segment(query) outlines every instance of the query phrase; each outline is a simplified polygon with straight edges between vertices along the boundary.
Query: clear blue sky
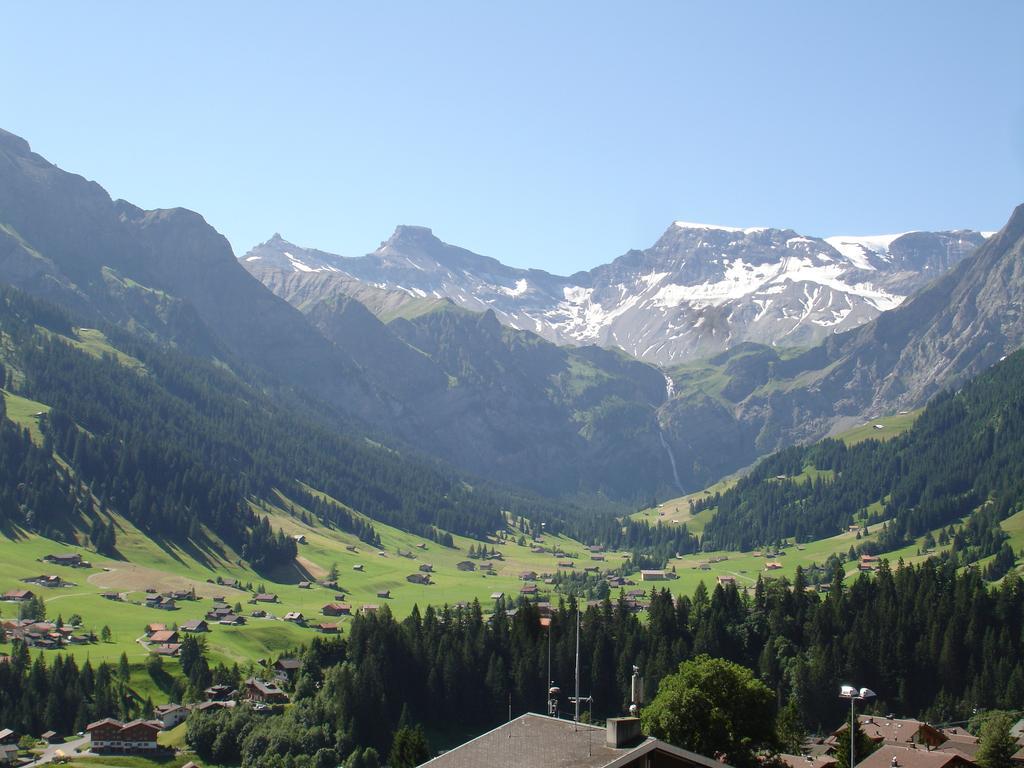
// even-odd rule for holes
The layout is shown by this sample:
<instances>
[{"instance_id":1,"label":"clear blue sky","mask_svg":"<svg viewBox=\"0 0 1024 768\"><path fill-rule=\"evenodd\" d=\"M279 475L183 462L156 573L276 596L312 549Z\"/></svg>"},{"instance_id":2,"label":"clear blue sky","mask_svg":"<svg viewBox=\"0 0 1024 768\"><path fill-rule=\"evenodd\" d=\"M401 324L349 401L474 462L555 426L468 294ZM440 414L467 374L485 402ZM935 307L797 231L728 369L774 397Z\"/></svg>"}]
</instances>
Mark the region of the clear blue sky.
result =
<instances>
[{"instance_id":1,"label":"clear blue sky","mask_svg":"<svg viewBox=\"0 0 1024 768\"><path fill-rule=\"evenodd\" d=\"M229 238L238 254L277 231L300 244L356 256L370 251L400 223L430 225L441 238L516 265L569 273L651 244L674 219L749 226L788 226L810 235L857 234L960 227L997 229L1024 195L1024 2L490 2L417 2L123 2L7 3L0 56L0 126L28 139L38 153L145 208L183 206L197 210Z\"/></svg>"}]
</instances>

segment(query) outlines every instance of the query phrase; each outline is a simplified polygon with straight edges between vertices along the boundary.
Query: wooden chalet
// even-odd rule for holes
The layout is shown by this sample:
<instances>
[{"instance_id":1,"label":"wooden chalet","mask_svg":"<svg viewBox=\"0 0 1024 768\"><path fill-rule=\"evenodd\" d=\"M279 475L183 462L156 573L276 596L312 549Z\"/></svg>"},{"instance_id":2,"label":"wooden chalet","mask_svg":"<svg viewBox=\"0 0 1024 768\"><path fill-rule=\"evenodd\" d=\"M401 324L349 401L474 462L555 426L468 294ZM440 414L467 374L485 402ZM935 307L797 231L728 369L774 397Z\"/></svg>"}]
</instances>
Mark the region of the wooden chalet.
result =
<instances>
[{"instance_id":1,"label":"wooden chalet","mask_svg":"<svg viewBox=\"0 0 1024 768\"><path fill-rule=\"evenodd\" d=\"M283 704L289 701L287 694L283 691L273 682L266 682L252 677L245 681L245 698L250 701L268 704Z\"/></svg>"}]
</instances>

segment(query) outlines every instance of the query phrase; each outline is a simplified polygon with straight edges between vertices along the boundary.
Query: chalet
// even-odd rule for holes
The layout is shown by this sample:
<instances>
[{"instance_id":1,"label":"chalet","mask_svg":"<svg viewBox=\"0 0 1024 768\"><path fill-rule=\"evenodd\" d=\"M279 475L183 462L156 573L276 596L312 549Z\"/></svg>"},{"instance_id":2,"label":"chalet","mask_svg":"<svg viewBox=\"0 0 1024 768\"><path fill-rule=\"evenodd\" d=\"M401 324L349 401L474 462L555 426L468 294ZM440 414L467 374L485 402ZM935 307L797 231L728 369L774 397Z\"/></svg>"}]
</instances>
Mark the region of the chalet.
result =
<instances>
[{"instance_id":1,"label":"chalet","mask_svg":"<svg viewBox=\"0 0 1024 768\"><path fill-rule=\"evenodd\" d=\"M257 618L264 618L268 615L266 610L261 609L258 609L251 611L250 616Z\"/></svg>"},{"instance_id":2,"label":"chalet","mask_svg":"<svg viewBox=\"0 0 1024 768\"><path fill-rule=\"evenodd\" d=\"M379 605L375 604L365 604L360 608L361 612L365 615L376 614L379 610Z\"/></svg>"},{"instance_id":3,"label":"chalet","mask_svg":"<svg viewBox=\"0 0 1024 768\"><path fill-rule=\"evenodd\" d=\"M173 703L158 705L154 709L154 720L162 721L164 729L169 729L174 727L186 720L189 714L189 710L185 707L179 704Z\"/></svg>"},{"instance_id":4,"label":"chalet","mask_svg":"<svg viewBox=\"0 0 1024 768\"><path fill-rule=\"evenodd\" d=\"M426 543L422 542L418 543L417 543L416 547L420 549L424 550L428 549Z\"/></svg>"},{"instance_id":5,"label":"chalet","mask_svg":"<svg viewBox=\"0 0 1024 768\"><path fill-rule=\"evenodd\" d=\"M542 580L545 585L554 585L555 581L553 577L547 576Z\"/></svg>"},{"instance_id":6,"label":"chalet","mask_svg":"<svg viewBox=\"0 0 1024 768\"><path fill-rule=\"evenodd\" d=\"M289 699L286 693L279 688L275 683L262 681L252 677L245 681L245 698L250 701L271 704L282 704L287 703Z\"/></svg>"},{"instance_id":7,"label":"chalet","mask_svg":"<svg viewBox=\"0 0 1024 768\"><path fill-rule=\"evenodd\" d=\"M494 563L489 561L484 561L479 564L480 569L489 573L494 571Z\"/></svg>"},{"instance_id":8,"label":"chalet","mask_svg":"<svg viewBox=\"0 0 1024 768\"><path fill-rule=\"evenodd\" d=\"M219 577L217 583L223 586L238 589L239 587L239 583L237 579L233 578L223 578Z\"/></svg>"},{"instance_id":9,"label":"chalet","mask_svg":"<svg viewBox=\"0 0 1024 768\"><path fill-rule=\"evenodd\" d=\"M729 768L724 763L643 735L638 717L610 718L605 728L531 713L518 717L437 757L422 764L421 768L503 768L512 764L517 768L601 768L651 766L658 768Z\"/></svg>"},{"instance_id":10,"label":"chalet","mask_svg":"<svg viewBox=\"0 0 1024 768\"><path fill-rule=\"evenodd\" d=\"M491 593L490 598L492 600L498 600L504 598L504 592L497 592Z\"/></svg>"},{"instance_id":11,"label":"chalet","mask_svg":"<svg viewBox=\"0 0 1024 768\"><path fill-rule=\"evenodd\" d=\"M179 656L181 644L179 643L170 643L166 644L157 644L150 647L150 652L155 655L173 657Z\"/></svg>"},{"instance_id":12,"label":"chalet","mask_svg":"<svg viewBox=\"0 0 1024 768\"><path fill-rule=\"evenodd\" d=\"M146 607L168 610L174 610L177 608L175 599L161 595L151 595L146 598L145 603Z\"/></svg>"},{"instance_id":13,"label":"chalet","mask_svg":"<svg viewBox=\"0 0 1024 768\"><path fill-rule=\"evenodd\" d=\"M225 605L221 606L217 606L213 608L205 614L205 618L211 621L217 621L232 613L231 608Z\"/></svg>"},{"instance_id":14,"label":"chalet","mask_svg":"<svg viewBox=\"0 0 1024 768\"><path fill-rule=\"evenodd\" d=\"M48 744L51 744L59 742L60 738L58 733L53 730L47 730L40 735L40 738Z\"/></svg>"},{"instance_id":15,"label":"chalet","mask_svg":"<svg viewBox=\"0 0 1024 768\"><path fill-rule=\"evenodd\" d=\"M22 602L31 600L36 596L31 590L9 590L0 597L4 601L11 601Z\"/></svg>"},{"instance_id":16,"label":"chalet","mask_svg":"<svg viewBox=\"0 0 1024 768\"><path fill-rule=\"evenodd\" d=\"M407 575L406 580L410 583L425 585L430 585L430 575L427 573L415 573L413 574Z\"/></svg>"},{"instance_id":17,"label":"chalet","mask_svg":"<svg viewBox=\"0 0 1024 768\"><path fill-rule=\"evenodd\" d=\"M322 622L316 625L316 629L323 634L336 634L340 632L339 624Z\"/></svg>"},{"instance_id":18,"label":"chalet","mask_svg":"<svg viewBox=\"0 0 1024 768\"><path fill-rule=\"evenodd\" d=\"M468 560L458 562L456 566L457 570L468 572L476 570L476 564Z\"/></svg>"},{"instance_id":19,"label":"chalet","mask_svg":"<svg viewBox=\"0 0 1024 768\"><path fill-rule=\"evenodd\" d=\"M175 590L163 593L163 597L173 599L177 601L195 600L196 596L193 590Z\"/></svg>"},{"instance_id":20,"label":"chalet","mask_svg":"<svg viewBox=\"0 0 1024 768\"><path fill-rule=\"evenodd\" d=\"M300 660L292 658L281 658L276 661L273 666L275 677L280 680L291 681L301 669L302 663Z\"/></svg>"},{"instance_id":21,"label":"chalet","mask_svg":"<svg viewBox=\"0 0 1024 768\"><path fill-rule=\"evenodd\" d=\"M164 631L168 628L164 623L150 623L146 625L145 632L147 636L152 636L154 633Z\"/></svg>"},{"instance_id":22,"label":"chalet","mask_svg":"<svg viewBox=\"0 0 1024 768\"><path fill-rule=\"evenodd\" d=\"M71 553L67 554L49 554L40 559L45 562L70 567L88 567L89 563L84 563L80 554L76 553Z\"/></svg>"},{"instance_id":23,"label":"chalet","mask_svg":"<svg viewBox=\"0 0 1024 768\"><path fill-rule=\"evenodd\" d=\"M356 552L358 551L355 545L346 545L346 550L350 552Z\"/></svg>"},{"instance_id":24,"label":"chalet","mask_svg":"<svg viewBox=\"0 0 1024 768\"><path fill-rule=\"evenodd\" d=\"M537 595L539 592L539 587L535 584L524 584L519 591L523 595Z\"/></svg>"},{"instance_id":25,"label":"chalet","mask_svg":"<svg viewBox=\"0 0 1024 768\"><path fill-rule=\"evenodd\" d=\"M214 604L220 603L221 604L225 604L226 602L225 596L221 595L217 595L210 598Z\"/></svg>"},{"instance_id":26,"label":"chalet","mask_svg":"<svg viewBox=\"0 0 1024 768\"><path fill-rule=\"evenodd\" d=\"M333 602L324 605L321 611L325 616L336 616L351 615L351 606L346 603Z\"/></svg>"},{"instance_id":27,"label":"chalet","mask_svg":"<svg viewBox=\"0 0 1024 768\"><path fill-rule=\"evenodd\" d=\"M178 631L164 629L153 632L149 637L150 642L157 644L162 644L177 643L179 638Z\"/></svg>"},{"instance_id":28,"label":"chalet","mask_svg":"<svg viewBox=\"0 0 1024 768\"><path fill-rule=\"evenodd\" d=\"M356 564L352 566L352 570L360 572L364 571L364 565L362 564Z\"/></svg>"},{"instance_id":29,"label":"chalet","mask_svg":"<svg viewBox=\"0 0 1024 768\"><path fill-rule=\"evenodd\" d=\"M533 571L526 571L519 574L519 579L523 581L535 581L537 578L537 573Z\"/></svg>"},{"instance_id":30,"label":"chalet","mask_svg":"<svg viewBox=\"0 0 1024 768\"><path fill-rule=\"evenodd\" d=\"M305 623L305 618L301 612L287 612L283 617L284 621L292 622L297 624L301 624Z\"/></svg>"},{"instance_id":31,"label":"chalet","mask_svg":"<svg viewBox=\"0 0 1024 768\"><path fill-rule=\"evenodd\" d=\"M641 570L641 581L663 581L672 577L664 570Z\"/></svg>"},{"instance_id":32,"label":"chalet","mask_svg":"<svg viewBox=\"0 0 1024 768\"><path fill-rule=\"evenodd\" d=\"M306 544L307 542L306 536L303 534L297 534L293 536L293 540L298 544Z\"/></svg>"},{"instance_id":33,"label":"chalet","mask_svg":"<svg viewBox=\"0 0 1024 768\"><path fill-rule=\"evenodd\" d=\"M429 573L433 572L433 565L429 563L424 563L419 566L418 570L424 573Z\"/></svg>"},{"instance_id":34,"label":"chalet","mask_svg":"<svg viewBox=\"0 0 1024 768\"><path fill-rule=\"evenodd\" d=\"M604 554L596 553L591 554L591 561L604 562L605 560Z\"/></svg>"},{"instance_id":35,"label":"chalet","mask_svg":"<svg viewBox=\"0 0 1024 768\"><path fill-rule=\"evenodd\" d=\"M180 625L179 629L184 632L191 633L203 633L209 631L209 627L206 621L202 619L196 620L189 620Z\"/></svg>"},{"instance_id":36,"label":"chalet","mask_svg":"<svg viewBox=\"0 0 1024 768\"><path fill-rule=\"evenodd\" d=\"M593 573L595 574L599 572L599 566L585 566L583 570L586 573Z\"/></svg>"},{"instance_id":37,"label":"chalet","mask_svg":"<svg viewBox=\"0 0 1024 768\"><path fill-rule=\"evenodd\" d=\"M376 592L376 597L379 599L390 599L391 595L390 594L390 590L381 590Z\"/></svg>"},{"instance_id":38,"label":"chalet","mask_svg":"<svg viewBox=\"0 0 1024 768\"><path fill-rule=\"evenodd\" d=\"M101 593L101 597L108 600L115 601L122 601L121 593L111 592L105 592Z\"/></svg>"},{"instance_id":39,"label":"chalet","mask_svg":"<svg viewBox=\"0 0 1024 768\"><path fill-rule=\"evenodd\" d=\"M736 576L717 576L717 583L723 587L732 586L736 586Z\"/></svg>"},{"instance_id":40,"label":"chalet","mask_svg":"<svg viewBox=\"0 0 1024 768\"><path fill-rule=\"evenodd\" d=\"M226 626L241 626L245 624L247 620L242 616L232 613L230 613L219 619L218 624Z\"/></svg>"},{"instance_id":41,"label":"chalet","mask_svg":"<svg viewBox=\"0 0 1024 768\"><path fill-rule=\"evenodd\" d=\"M312 582L305 580L298 582L298 588L305 589L310 589L312 586Z\"/></svg>"},{"instance_id":42,"label":"chalet","mask_svg":"<svg viewBox=\"0 0 1024 768\"><path fill-rule=\"evenodd\" d=\"M5 728L0 731L0 745L13 744L17 745L22 735L12 730L12 729Z\"/></svg>"},{"instance_id":43,"label":"chalet","mask_svg":"<svg viewBox=\"0 0 1024 768\"><path fill-rule=\"evenodd\" d=\"M401 557L410 558L414 557L411 551L400 549L396 549L396 554Z\"/></svg>"},{"instance_id":44,"label":"chalet","mask_svg":"<svg viewBox=\"0 0 1024 768\"><path fill-rule=\"evenodd\" d=\"M767 571L778 570L783 568L782 564L776 561L766 562L764 569Z\"/></svg>"},{"instance_id":45,"label":"chalet","mask_svg":"<svg viewBox=\"0 0 1024 768\"><path fill-rule=\"evenodd\" d=\"M111 718L106 718L88 725L86 730L91 738L90 751L101 754L122 753L155 753L162 750L157 745L157 736L163 727L162 721L151 721L135 720L125 724Z\"/></svg>"},{"instance_id":46,"label":"chalet","mask_svg":"<svg viewBox=\"0 0 1024 768\"><path fill-rule=\"evenodd\" d=\"M229 686L222 684L217 684L205 689L203 693L207 700L217 702L228 701L235 693Z\"/></svg>"},{"instance_id":47,"label":"chalet","mask_svg":"<svg viewBox=\"0 0 1024 768\"><path fill-rule=\"evenodd\" d=\"M278 596L273 593L262 593L254 595L251 602L262 603L278 603Z\"/></svg>"}]
</instances>

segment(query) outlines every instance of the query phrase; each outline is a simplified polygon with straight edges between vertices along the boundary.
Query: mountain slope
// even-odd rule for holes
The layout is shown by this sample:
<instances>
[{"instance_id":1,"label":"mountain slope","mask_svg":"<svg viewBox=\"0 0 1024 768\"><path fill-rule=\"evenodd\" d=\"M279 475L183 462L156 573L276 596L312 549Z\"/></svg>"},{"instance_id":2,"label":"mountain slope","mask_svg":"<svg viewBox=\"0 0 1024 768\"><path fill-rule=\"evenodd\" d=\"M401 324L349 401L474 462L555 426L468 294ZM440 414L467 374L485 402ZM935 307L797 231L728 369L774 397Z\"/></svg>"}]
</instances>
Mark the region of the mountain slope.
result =
<instances>
[{"instance_id":1,"label":"mountain slope","mask_svg":"<svg viewBox=\"0 0 1024 768\"><path fill-rule=\"evenodd\" d=\"M711 395L755 435L756 450L761 452L824 435L870 416L917 408L942 389L958 385L1024 344L1024 263L1024 206L1017 207L1006 226L973 254L903 304L862 327L831 338L801 354L784 354L767 347L740 347L706 362L671 370L676 389L685 395L698 389ZM666 406L667 412L682 411L689 405L683 397Z\"/></svg>"},{"instance_id":2,"label":"mountain slope","mask_svg":"<svg viewBox=\"0 0 1024 768\"><path fill-rule=\"evenodd\" d=\"M353 411L364 415L376 407L374 391L358 374L355 364L309 327L302 314L267 291L238 265L226 240L195 213L182 209L144 211L124 201L113 201L99 185L59 169L31 151L26 141L0 130L0 262L6 282L65 306L89 320L115 323L177 345L196 354L216 357L265 370L281 381L313 391L329 402L344 400Z\"/></svg>"},{"instance_id":3,"label":"mountain slope","mask_svg":"<svg viewBox=\"0 0 1024 768\"><path fill-rule=\"evenodd\" d=\"M503 325L532 331L558 344L615 346L640 359L665 365L722 351L745 341L792 346L813 344L833 333L857 327L902 302L909 294L960 261L985 240L979 232L917 232L871 238L837 237L824 240L768 227L743 229L677 222L648 250L633 251L590 271L563 278L538 270L520 270L440 241L425 227L402 226L371 255L351 259L293 245L276 235L241 258L245 267L281 297L298 306L313 297L372 290L387 292L397 304L402 293L410 303L448 299L471 311L493 310Z\"/></svg>"}]
</instances>

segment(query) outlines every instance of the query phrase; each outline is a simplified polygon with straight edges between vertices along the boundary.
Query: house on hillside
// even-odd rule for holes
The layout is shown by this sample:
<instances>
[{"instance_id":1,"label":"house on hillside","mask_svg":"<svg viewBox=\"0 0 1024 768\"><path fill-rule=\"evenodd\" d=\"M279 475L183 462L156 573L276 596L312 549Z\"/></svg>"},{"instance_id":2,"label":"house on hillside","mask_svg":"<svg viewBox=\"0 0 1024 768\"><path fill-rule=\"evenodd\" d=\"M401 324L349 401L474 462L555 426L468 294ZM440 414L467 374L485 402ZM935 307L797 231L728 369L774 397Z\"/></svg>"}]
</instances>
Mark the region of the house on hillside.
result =
<instances>
[{"instance_id":1,"label":"house on hillside","mask_svg":"<svg viewBox=\"0 0 1024 768\"><path fill-rule=\"evenodd\" d=\"M189 710L185 707L176 703L169 703L156 706L153 713L154 719L162 722L164 729L169 729L175 727L186 720L189 714Z\"/></svg>"},{"instance_id":2,"label":"house on hillside","mask_svg":"<svg viewBox=\"0 0 1024 768\"><path fill-rule=\"evenodd\" d=\"M303 580L298 582L298 588L305 589L312 589L312 582L307 580Z\"/></svg>"},{"instance_id":3,"label":"house on hillside","mask_svg":"<svg viewBox=\"0 0 1024 768\"><path fill-rule=\"evenodd\" d=\"M179 626L180 631L188 633L203 633L209 631L208 623L202 619L190 620L183 623Z\"/></svg>"},{"instance_id":4,"label":"house on hillside","mask_svg":"<svg viewBox=\"0 0 1024 768\"><path fill-rule=\"evenodd\" d=\"M535 581L537 578L537 573L533 571L524 571L519 574L519 579L523 581Z\"/></svg>"},{"instance_id":5,"label":"house on hillside","mask_svg":"<svg viewBox=\"0 0 1024 768\"><path fill-rule=\"evenodd\" d=\"M429 563L423 563L419 565L419 571L425 573L429 573L433 572L433 565Z\"/></svg>"},{"instance_id":6,"label":"house on hillside","mask_svg":"<svg viewBox=\"0 0 1024 768\"><path fill-rule=\"evenodd\" d=\"M664 570L641 570L641 581L664 581L674 577L674 575Z\"/></svg>"},{"instance_id":7,"label":"house on hillside","mask_svg":"<svg viewBox=\"0 0 1024 768\"><path fill-rule=\"evenodd\" d=\"M407 575L406 580L410 583L425 585L430 585L430 575L427 573L415 573Z\"/></svg>"},{"instance_id":8,"label":"house on hillside","mask_svg":"<svg viewBox=\"0 0 1024 768\"><path fill-rule=\"evenodd\" d=\"M145 606L147 607L165 610L176 610L177 608L175 599L170 597L166 597L162 595L148 595L145 601Z\"/></svg>"},{"instance_id":9,"label":"house on hillside","mask_svg":"<svg viewBox=\"0 0 1024 768\"><path fill-rule=\"evenodd\" d=\"M278 603L278 596L274 593L261 593L256 595L249 601L256 603Z\"/></svg>"},{"instance_id":10,"label":"house on hillside","mask_svg":"<svg viewBox=\"0 0 1024 768\"><path fill-rule=\"evenodd\" d=\"M283 617L284 621L292 622L298 624L305 624L305 619L304 615L300 612L287 612Z\"/></svg>"},{"instance_id":11,"label":"house on hillside","mask_svg":"<svg viewBox=\"0 0 1024 768\"><path fill-rule=\"evenodd\" d=\"M8 728L0 729L0 745L13 744L17 745L21 738L21 734Z\"/></svg>"},{"instance_id":12,"label":"house on hillside","mask_svg":"<svg viewBox=\"0 0 1024 768\"><path fill-rule=\"evenodd\" d=\"M351 615L351 606L346 603L333 602L324 605L322 609L322 613L327 616L336 616Z\"/></svg>"},{"instance_id":13,"label":"house on hillside","mask_svg":"<svg viewBox=\"0 0 1024 768\"><path fill-rule=\"evenodd\" d=\"M476 564L468 560L464 560L457 563L456 568L461 571L467 572L476 571Z\"/></svg>"},{"instance_id":14,"label":"house on hillside","mask_svg":"<svg viewBox=\"0 0 1024 768\"><path fill-rule=\"evenodd\" d=\"M2 594L0 598L4 601L25 602L33 599L36 595L30 590L10 590Z\"/></svg>"},{"instance_id":15,"label":"house on hillside","mask_svg":"<svg viewBox=\"0 0 1024 768\"><path fill-rule=\"evenodd\" d=\"M252 677L245 681L244 697L251 702L258 702L268 704L283 704L289 701L287 694L283 691L273 682L266 682Z\"/></svg>"},{"instance_id":16,"label":"house on hillside","mask_svg":"<svg viewBox=\"0 0 1024 768\"><path fill-rule=\"evenodd\" d=\"M724 587L733 586L734 588L737 584L735 576L721 575L717 577L717 584Z\"/></svg>"},{"instance_id":17,"label":"house on hillside","mask_svg":"<svg viewBox=\"0 0 1024 768\"><path fill-rule=\"evenodd\" d=\"M729 768L724 763L643 735L638 717L610 718L604 728L530 713L518 717L423 764L420 768L546 768L553 766L564 768Z\"/></svg>"},{"instance_id":18,"label":"house on hillside","mask_svg":"<svg viewBox=\"0 0 1024 768\"><path fill-rule=\"evenodd\" d=\"M764 570L768 571L772 571L782 569L783 565L779 562L775 561L765 563Z\"/></svg>"},{"instance_id":19,"label":"house on hillside","mask_svg":"<svg viewBox=\"0 0 1024 768\"><path fill-rule=\"evenodd\" d=\"M324 634L338 634L340 631L340 627L338 623L321 622L314 627L320 632Z\"/></svg>"},{"instance_id":20,"label":"house on hillside","mask_svg":"<svg viewBox=\"0 0 1024 768\"><path fill-rule=\"evenodd\" d=\"M135 720L125 724L109 717L89 724L86 729L91 739L90 751L100 754L135 753L156 753L163 750L157 744L158 733L163 729L163 722L156 720L149 721Z\"/></svg>"},{"instance_id":21,"label":"house on hillside","mask_svg":"<svg viewBox=\"0 0 1024 768\"><path fill-rule=\"evenodd\" d=\"M379 599L390 599L391 595L389 590L381 590L376 592L376 597Z\"/></svg>"},{"instance_id":22,"label":"house on hillside","mask_svg":"<svg viewBox=\"0 0 1024 768\"><path fill-rule=\"evenodd\" d=\"M281 658L274 663L273 667L275 679L285 682L289 682L293 681L298 672L301 670L302 663L299 659L291 658Z\"/></svg>"},{"instance_id":23,"label":"house on hillside","mask_svg":"<svg viewBox=\"0 0 1024 768\"><path fill-rule=\"evenodd\" d=\"M164 644L177 643L179 639L178 631L164 629L156 631L149 635L149 642L156 644Z\"/></svg>"},{"instance_id":24,"label":"house on hillside","mask_svg":"<svg viewBox=\"0 0 1024 768\"><path fill-rule=\"evenodd\" d=\"M245 624L246 620L243 616L232 613L229 613L218 620L218 624L226 626L241 626Z\"/></svg>"},{"instance_id":25,"label":"house on hillside","mask_svg":"<svg viewBox=\"0 0 1024 768\"><path fill-rule=\"evenodd\" d=\"M145 633L147 637L152 636L156 632L164 631L168 628L165 624L161 623L151 623L146 624Z\"/></svg>"},{"instance_id":26,"label":"house on hillside","mask_svg":"<svg viewBox=\"0 0 1024 768\"><path fill-rule=\"evenodd\" d=\"M49 554L44 556L41 560L50 563L70 567L87 567L91 564L83 562L81 554L75 553L67 554Z\"/></svg>"}]
</instances>

